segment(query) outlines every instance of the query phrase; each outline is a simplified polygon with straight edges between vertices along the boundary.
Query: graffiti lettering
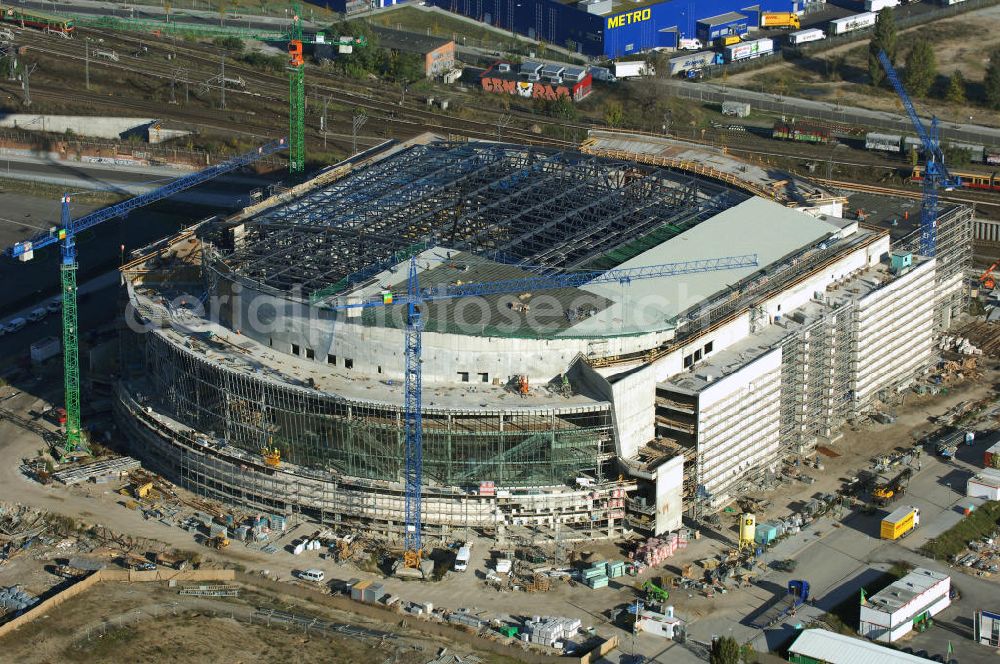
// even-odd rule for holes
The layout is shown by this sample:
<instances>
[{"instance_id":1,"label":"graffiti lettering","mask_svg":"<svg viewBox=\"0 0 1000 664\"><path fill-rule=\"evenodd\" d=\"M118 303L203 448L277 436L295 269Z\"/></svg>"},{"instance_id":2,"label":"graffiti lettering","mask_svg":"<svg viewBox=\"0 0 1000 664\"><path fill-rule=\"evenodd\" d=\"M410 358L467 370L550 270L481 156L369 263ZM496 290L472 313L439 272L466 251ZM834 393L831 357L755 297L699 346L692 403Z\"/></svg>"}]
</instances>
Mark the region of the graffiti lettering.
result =
<instances>
[{"instance_id":1,"label":"graffiti lettering","mask_svg":"<svg viewBox=\"0 0 1000 664\"><path fill-rule=\"evenodd\" d=\"M553 100L563 96L571 97L570 89L565 86L558 86L537 82L536 83L506 79L483 77L480 82L485 91L500 94L507 94L530 98Z\"/></svg>"}]
</instances>

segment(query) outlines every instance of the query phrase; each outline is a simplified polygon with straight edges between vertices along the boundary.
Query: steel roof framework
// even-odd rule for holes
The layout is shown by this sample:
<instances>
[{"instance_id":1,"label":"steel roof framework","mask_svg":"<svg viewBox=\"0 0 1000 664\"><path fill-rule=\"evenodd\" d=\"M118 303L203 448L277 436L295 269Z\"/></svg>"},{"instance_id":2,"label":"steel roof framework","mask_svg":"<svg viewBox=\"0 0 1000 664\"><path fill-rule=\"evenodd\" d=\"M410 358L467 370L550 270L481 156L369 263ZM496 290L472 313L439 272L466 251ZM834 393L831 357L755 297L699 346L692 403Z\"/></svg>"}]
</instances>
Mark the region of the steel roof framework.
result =
<instances>
[{"instance_id":1,"label":"steel roof framework","mask_svg":"<svg viewBox=\"0 0 1000 664\"><path fill-rule=\"evenodd\" d=\"M642 236L668 227L675 234L745 199L747 195L722 185L654 166L629 163L573 152L500 144L439 142L410 148L285 205L264 212L245 222L244 240L222 258L238 274L279 290L301 289L303 297L332 284L345 287L359 275L372 275L372 267L394 264L413 247L442 246L548 272L579 269Z\"/></svg>"}]
</instances>

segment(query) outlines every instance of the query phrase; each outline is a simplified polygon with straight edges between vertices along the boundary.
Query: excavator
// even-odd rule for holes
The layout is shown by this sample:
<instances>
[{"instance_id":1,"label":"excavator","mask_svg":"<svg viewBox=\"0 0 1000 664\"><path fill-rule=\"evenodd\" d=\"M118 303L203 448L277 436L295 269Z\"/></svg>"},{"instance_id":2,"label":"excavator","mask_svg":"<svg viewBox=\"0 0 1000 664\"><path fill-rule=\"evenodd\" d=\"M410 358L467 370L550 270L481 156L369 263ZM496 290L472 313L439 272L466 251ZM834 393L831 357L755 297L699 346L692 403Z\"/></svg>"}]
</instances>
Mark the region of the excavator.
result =
<instances>
[{"instance_id":1,"label":"excavator","mask_svg":"<svg viewBox=\"0 0 1000 664\"><path fill-rule=\"evenodd\" d=\"M994 262L985 270L979 278L979 282L983 289L990 291L994 289L996 285L996 280L994 275L994 271L1000 264L1000 262Z\"/></svg>"}]
</instances>

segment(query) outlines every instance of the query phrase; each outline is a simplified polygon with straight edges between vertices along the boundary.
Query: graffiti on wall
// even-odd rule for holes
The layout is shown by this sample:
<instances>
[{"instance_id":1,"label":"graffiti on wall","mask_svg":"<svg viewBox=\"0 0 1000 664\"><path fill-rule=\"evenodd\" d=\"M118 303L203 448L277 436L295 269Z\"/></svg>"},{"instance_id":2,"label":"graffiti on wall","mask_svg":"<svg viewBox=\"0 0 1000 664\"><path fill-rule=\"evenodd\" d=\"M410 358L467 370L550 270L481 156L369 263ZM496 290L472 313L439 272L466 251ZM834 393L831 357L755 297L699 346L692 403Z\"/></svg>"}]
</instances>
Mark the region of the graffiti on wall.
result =
<instances>
[{"instance_id":1,"label":"graffiti on wall","mask_svg":"<svg viewBox=\"0 0 1000 664\"><path fill-rule=\"evenodd\" d=\"M536 98L554 100L562 96L571 97L570 89L565 86L555 86L546 83L511 80L507 79L482 77L481 81L483 89L488 92L513 95L529 98Z\"/></svg>"}]
</instances>

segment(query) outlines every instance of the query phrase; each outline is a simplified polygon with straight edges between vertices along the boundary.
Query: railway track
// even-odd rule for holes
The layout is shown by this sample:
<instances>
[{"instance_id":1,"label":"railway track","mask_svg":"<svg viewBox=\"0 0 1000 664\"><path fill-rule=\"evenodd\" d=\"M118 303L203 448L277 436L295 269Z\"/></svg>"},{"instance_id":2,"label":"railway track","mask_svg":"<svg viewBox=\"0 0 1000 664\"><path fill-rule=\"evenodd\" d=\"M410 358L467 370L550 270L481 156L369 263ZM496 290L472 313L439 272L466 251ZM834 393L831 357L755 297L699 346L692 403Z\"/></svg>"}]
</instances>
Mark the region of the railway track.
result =
<instances>
[{"instance_id":1,"label":"railway track","mask_svg":"<svg viewBox=\"0 0 1000 664\"><path fill-rule=\"evenodd\" d=\"M409 105L404 106L359 91L363 86L332 84L315 75L308 85L314 95L334 97L339 102L365 109L372 118L385 125L392 125L399 133L413 135L426 131L464 135L472 138L491 139L496 138L496 125L487 122L465 119ZM250 66L227 60L226 67L227 75L242 78L245 88L226 88L227 95L236 95L250 102L274 105L273 113L283 119L287 102L287 78L283 75L266 73ZM145 56L119 55L120 61L90 59L93 67L104 67L121 72L205 88L204 80L189 76L178 76L176 61L159 60L151 53ZM219 60L215 56L193 48L99 30L86 30L109 46L113 43L141 44L185 57L189 72L194 69L210 76L218 71ZM269 122L259 123L248 117L246 123L258 127L258 131L236 129L230 124L219 124L218 111L192 112L189 105L175 113L185 120L206 128L229 134L236 133L247 136L273 135L276 116ZM32 48L41 54L82 63L85 59L76 42L44 35ZM568 148L575 147L578 143L535 133L523 128L509 126L504 129L503 138L523 143ZM160 115L163 103L116 99L115 106L135 109ZM41 97L56 98L52 93L37 85L32 87ZM93 103L103 105L104 99L99 96L80 94ZM350 112L341 112L345 125L350 123ZM318 131L310 131L314 140L323 137ZM337 139L335 143L346 145L350 142Z\"/></svg>"},{"instance_id":2,"label":"railway track","mask_svg":"<svg viewBox=\"0 0 1000 664\"><path fill-rule=\"evenodd\" d=\"M899 187L890 187L819 178L810 178L814 181L822 185L837 189L882 195L899 196L918 200L922 198L921 192ZM939 199L960 204L990 207L995 211L1000 211L1000 202L987 200L977 197L967 197L943 193L939 195Z\"/></svg>"}]
</instances>

